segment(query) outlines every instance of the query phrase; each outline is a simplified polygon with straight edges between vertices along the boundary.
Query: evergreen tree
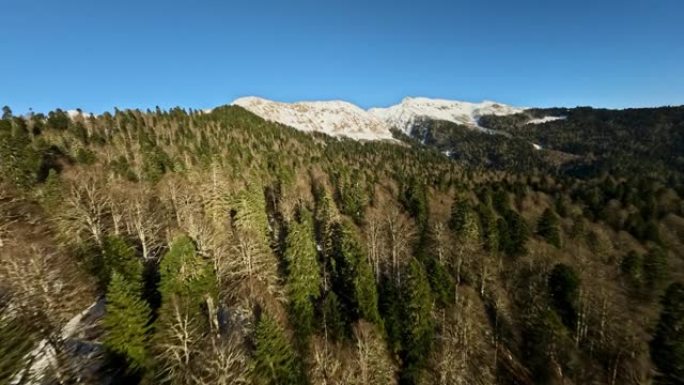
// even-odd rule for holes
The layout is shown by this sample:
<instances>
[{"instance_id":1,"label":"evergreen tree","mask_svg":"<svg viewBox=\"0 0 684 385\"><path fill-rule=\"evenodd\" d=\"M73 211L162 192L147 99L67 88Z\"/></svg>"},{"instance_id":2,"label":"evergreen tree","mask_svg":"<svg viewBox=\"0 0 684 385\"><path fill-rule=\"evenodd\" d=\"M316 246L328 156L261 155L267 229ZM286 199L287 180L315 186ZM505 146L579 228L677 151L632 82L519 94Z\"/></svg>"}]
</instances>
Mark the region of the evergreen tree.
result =
<instances>
[{"instance_id":1,"label":"evergreen tree","mask_svg":"<svg viewBox=\"0 0 684 385\"><path fill-rule=\"evenodd\" d=\"M526 243L529 236L529 230L527 225L523 218L518 213L513 210L509 210L503 215L506 222L506 227L508 231L508 241L504 250L507 255L512 256L518 256L523 255L527 252Z\"/></svg>"},{"instance_id":2,"label":"evergreen tree","mask_svg":"<svg viewBox=\"0 0 684 385\"><path fill-rule=\"evenodd\" d=\"M481 235L479 222L475 212L470 206L466 200L461 200L453 205L449 225L454 232L460 244L465 252L471 252L479 248Z\"/></svg>"},{"instance_id":3,"label":"evergreen tree","mask_svg":"<svg viewBox=\"0 0 684 385\"><path fill-rule=\"evenodd\" d=\"M573 330L575 326L577 318L577 311L580 283L578 275L571 267L564 264L557 264L550 273L548 280L549 291L553 308L560 317L564 325Z\"/></svg>"},{"instance_id":4,"label":"evergreen tree","mask_svg":"<svg viewBox=\"0 0 684 385\"><path fill-rule=\"evenodd\" d=\"M427 202L427 195L425 187L425 183L421 182L415 177L411 177L404 188L399 200L415 220L419 227L423 228L427 225L428 215L429 217Z\"/></svg>"},{"instance_id":5,"label":"evergreen tree","mask_svg":"<svg viewBox=\"0 0 684 385\"><path fill-rule=\"evenodd\" d=\"M104 344L109 350L124 357L132 370L144 368L147 364L147 354L146 350L148 327L151 312L147 303L140 298L140 282L128 282L121 273L113 271L107 290L106 301L106 312L102 322L105 331Z\"/></svg>"},{"instance_id":6,"label":"evergreen tree","mask_svg":"<svg viewBox=\"0 0 684 385\"><path fill-rule=\"evenodd\" d=\"M313 326L314 310L314 303L320 295L321 280L319 267L317 261L317 251L314 236L311 214L303 208L300 213L300 221L291 224L287 235L285 257L287 264L287 286L293 320L299 334L307 336Z\"/></svg>"},{"instance_id":7,"label":"evergreen tree","mask_svg":"<svg viewBox=\"0 0 684 385\"><path fill-rule=\"evenodd\" d=\"M667 255L663 249L659 247L656 247L643 257L643 269L645 282L650 289L663 288L662 284L668 275L668 266Z\"/></svg>"},{"instance_id":8,"label":"evergreen tree","mask_svg":"<svg viewBox=\"0 0 684 385\"><path fill-rule=\"evenodd\" d=\"M132 245L122 238L114 236L109 236L104 239L101 253L93 265L94 271L103 286L107 287L113 271L121 275L128 283L141 285L143 266L141 260L136 254L136 252Z\"/></svg>"},{"instance_id":9,"label":"evergreen tree","mask_svg":"<svg viewBox=\"0 0 684 385\"><path fill-rule=\"evenodd\" d=\"M251 369L254 383L258 385L294 385L306 383L304 374L300 363L295 351L288 340L284 332L278 324L275 319L263 313L256 326L254 333L254 350Z\"/></svg>"},{"instance_id":10,"label":"evergreen tree","mask_svg":"<svg viewBox=\"0 0 684 385\"><path fill-rule=\"evenodd\" d=\"M547 242L556 247L559 248L561 247L561 232L560 228L558 215L551 209L547 208L543 213L539 220L537 227L537 232L541 237L545 238Z\"/></svg>"},{"instance_id":11,"label":"evergreen tree","mask_svg":"<svg viewBox=\"0 0 684 385\"><path fill-rule=\"evenodd\" d=\"M321 309L321 329L323 333L334 340L339 340L345 337L346 329L345 319L341 313L341 305L334 291L329 291L325 296Z\"/></svg>"},{"instance_id":12,"label":"evergreen tree","mask_svg":"<svg viewBox=\"0 0 684 385\"><path fill-rule=\"evenodd\" d=\"M199 314L200 305L206 301L207 296L216 297L217 284L215 275L211 264L198 255L194 244L188 236L181 236L172 243L170 249L163 257L159 267L160 280L159 288L162 298L162 310L168 305L172 297L176 297L191 309L191 314Z\"/></svg>"},{"instance_id":13,"label":"evergreen tree","mask_svg":"<svg viewBox=\"0 0 684 385\"><path fill-rule=\"evenodd\" d=\"M363 318L371 322L378 323L380 319L378 311L378 296L374 278L371 267L356 235L350 224L336 223L331 226L331 268L333 289L341 301L344 314L349 318L349 322L354 322L359 318Z\"/></svg>"},{"instance_id":14,"label":"evergreen tree","mask_svg":"<svg viewBox=\"0 0 684 385\"><path fill-rule=\"evenodd\" d=\"M662 307L660 318L655 331L654 337L650 344L650 349L651 357L659 372L657 379L657 383L665 385L679 385L684 384L684 286L680 283L673 283L668 288L661 301Z\"/></svg>"},{"instance_id":15,"label":"evergreen tree","mask_svg":"<svg viewBox=\"0 0 684 385\"><path fill-rule=\"evenodd\" d=\"M480 204L478 207L478 211L480 219L480 227L482 231L482 238L485 249L491 252L496 252L499 248L499 238L496 214L490 205Z\"/></svg>"},{"instance_id":16,"label":"evergreen tree","mask_svg":"<svg viewBox=\"0 0 684 385\"><path fill-rule=\"evenodd\" d=\"M622 260L620 266L622 273L626 276L631 286L637 289L641 287L643 283L644 278L643 263L643 257L634 251L630 251Z\"/></svg>"},{"instance_id":17,"label":"evergreen tree","mask_svg":"<svg viewBox=\"0 0 684 385\"><path fill-rule=\"evenodd\" d=\"M407 268L405 279L402 283L401 292L403 304L402 308L401 355L403 366L403 370L401 374L401 382L405 384L415 384L430 352L435 331L435 327L432 317L433 297L425 270L418 260L412 259Z\"/></svg>"}]
</instances>

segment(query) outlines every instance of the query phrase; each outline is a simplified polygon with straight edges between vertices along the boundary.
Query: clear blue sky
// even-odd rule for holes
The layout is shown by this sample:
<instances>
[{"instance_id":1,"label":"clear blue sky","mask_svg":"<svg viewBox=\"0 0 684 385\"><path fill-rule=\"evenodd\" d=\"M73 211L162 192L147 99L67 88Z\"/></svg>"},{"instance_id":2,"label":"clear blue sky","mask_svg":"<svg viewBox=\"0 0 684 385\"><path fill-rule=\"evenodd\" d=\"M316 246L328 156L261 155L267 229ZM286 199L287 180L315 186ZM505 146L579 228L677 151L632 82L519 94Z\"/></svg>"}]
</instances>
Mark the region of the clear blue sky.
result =
<instances>
[{"instance_id":1,"label":"clear blue sky","mask_svg":"<svg viewBox=\"0 0 684 385\"><path fill-rule=\"evenodd\" d=\"M474 101L489 99L522 106L587 105L614 107L684 104L684 0L450 0L317 1L285 0L272 1L96 0L0 0L0 105L9 105L16 111L82 108L94 112L123 108L183 107L204 108L228 103L238 96L257 95L278 100L345 99L365 107L393 105L405 96L429 96Z\"/></svg>"}]
</instances>

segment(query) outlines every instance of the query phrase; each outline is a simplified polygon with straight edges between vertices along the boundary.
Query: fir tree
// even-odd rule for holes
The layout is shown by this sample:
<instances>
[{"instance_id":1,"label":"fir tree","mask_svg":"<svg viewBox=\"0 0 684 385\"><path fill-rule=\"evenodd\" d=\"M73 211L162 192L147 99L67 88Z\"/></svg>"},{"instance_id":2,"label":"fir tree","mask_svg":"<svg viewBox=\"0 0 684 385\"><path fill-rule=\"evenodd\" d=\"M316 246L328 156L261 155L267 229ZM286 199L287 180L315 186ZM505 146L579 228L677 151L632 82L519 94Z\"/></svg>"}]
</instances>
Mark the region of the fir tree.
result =
<instances>
[{"instance_id":1,"label":"fir tree","mask_svg":"<svg viewBox=\"0 0 684 385\"><path fill-rule=\"evenodd\" d=\"M662 309L659 321L656 328L654 337L650 344L650 349L651 357L659 372L657 379L657 383L665 385L677 385L684 384L684 286L680 283L673 283L668 288L662 299Z\"/></svg>"},{"instance_id":2,"label":"fir tree","mask_svg":"<svg viewBox=\"0 0 684 385\"><path fill-rule=\"evenodd\" d=\"M553 307L560 317L563 323L572 330L575 326L577 318L577 311L580 281L576 272L570 267L564 264L557 264L549 275L548 282L550 296Z\"/></svg>"},{"instance_id":3,"label":"fir tree","mask_svg":"<svg viewBox=\"0 0 684 385\"><path fill-rule=\"evenodd\" d=\"M344 313L349 317L349 321L354 322L360 317L377 324L380 320L378 309L378 296L374 278L371 267L361 246L350 224L334 223L331 229L331 247L332 279L333 289L337 294L342 303Z\"/></svg>"},{"instance_id":4,"label":"fir tree","mask_svg":"<svg viewBox=\"0 0 684 385\"><path fill-rule=\"evenodd\" d=\"M169 304L171 298L175 296L192 309L192 313L198 313L201 305L206 301L207 296L216 297L217 283L211 264L198 255L194 244L190 238L183 236L174 240L168 252L163 257L159 269L160 279L159 288L162 298L162 308Z\"/></svg>"},{"instance_id":5,"label":"fir tree","mask_svg":"<svg viewBox=\"0 0 684 385\"><path fill-rule=\"evenodd\" d=\"M254 333L254 350L251 369L254 383L258 385L294 385L306 383L303 370L295 351L275 319L263 313L260 319L256 326Z\"/></svg>"},{"instance_id":6,"label":"fir tree","mask_svg":"<svg viewBox=\"0 0 684 385\"><path fill-rule=\"evenodd\" d=\"M537 232L541 237L545 238L547 242L556 247L559 248L561 247L561 232L559 223L559 219L556 213L551 210L547 208L543 213L539 220L537 227Z\"/></svg>"},{"instance_id":7,"label":"fir tree","mask_svg":"<svg viewBox=\"0 0 684 385\"><path fill-rule=\"evenodd\" d=\"M297 327L297 332L304 336L308 335L313 326L314 310L314 303L320 295L321 280L319 267L317 261L317 251L314 236L311 214L303 208L300 213L300 222L292 222L287 235L285 257L287 264L287 287L290 301L290 305L294 323Z\"/></svg>"},{"instance_id":8,"label":"fir tree","mask_svg":"<svg viewBox=\"0 0 684 385\"><path fill-rule=\"evenodd\" d=\"M418 260L412 259L407 268L405 279L402 283L401 292L403 303L402 309L401 354L403 365L403 371L401 375L402 383L411 384L415 383L426 359L429 355L432 344L435 327L432 317L433 297L425 270Z\"/></svg>"},{"instance_id":9,"label":"fir tree","mask_svg":"<svg viewBox=\"0 0 684 385\"><path fill-rule=\"evenodd\" d=\"M128 363L130 368L134 370L144 368L147 364L147 334L149 330L150 309L147 303L140 298L140 282L128 282L121 273L113 271L107 290L106 301L106 311L103 321L105 331L104 344L109 350L124 357Z\"/></svg>"}]
</instances>

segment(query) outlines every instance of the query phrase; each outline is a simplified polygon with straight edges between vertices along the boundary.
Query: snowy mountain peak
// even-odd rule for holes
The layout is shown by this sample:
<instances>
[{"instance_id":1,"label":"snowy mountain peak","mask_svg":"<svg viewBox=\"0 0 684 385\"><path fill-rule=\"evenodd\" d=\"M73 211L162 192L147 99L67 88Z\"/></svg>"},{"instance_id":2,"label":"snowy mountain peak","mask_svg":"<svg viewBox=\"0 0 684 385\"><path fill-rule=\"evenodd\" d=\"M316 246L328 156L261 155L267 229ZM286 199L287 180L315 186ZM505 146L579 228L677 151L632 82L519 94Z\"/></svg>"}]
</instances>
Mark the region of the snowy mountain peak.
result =
<instances>
[{"instance_id":1,"label":"snowy mountain peak","mask_svg":"<svg viewBox=\"0 0 684 385\"><path fill-rule=\"evenodd\" d=\"M386 108L372 108L367 111L349 102L337 100L327 101L308 101L292 103L277 102L258 97L250 96L237 99L231 104L242 107L267 120L278 122L306 132L316 131L335 136L344 136L360 140L379 140L392 138L391 128L396 128L409 134L414 126L424 119L445 120L479 129L478 120L482 115L507 115L521 112L525 109L510 106L491 101L475 103L420 97L406 97L399 104Z\"/></svg>"},{"instance_id":2,"label":"snowy mountain peak","mask_svg":"<svg viewBox=\"0 0 684 385\"><path fill-rule=\"evenodd\" d=\"M330 101L317 101L290 103L277 102L257 97L244 97L236 100L231 104L242 107L263 118L290 126L300 130L309 132L313 131L325 133L334 136L344 136L359 140L372 140L391 139L392 137L389 127L385 122L357 106L348 102L336 100Z\"/></svg>"},{"instance_id":3,"label":"snowy mountain peak","mask_svg":"<svg viewBox=\"0 0 684 385\"><path fill-rule=\"evenodd\" d=\"M445 120L479 129L478 120L482 115L508 115L522 112L525 108L518 108L491 101L484 101L480 103L476 103L419 97L408 97L403 99L401 103L387 108L374 108L369 110L370 113L385 121L389 125L409 134L414 125L422 119Z\"/></svg>"}]
</instances>

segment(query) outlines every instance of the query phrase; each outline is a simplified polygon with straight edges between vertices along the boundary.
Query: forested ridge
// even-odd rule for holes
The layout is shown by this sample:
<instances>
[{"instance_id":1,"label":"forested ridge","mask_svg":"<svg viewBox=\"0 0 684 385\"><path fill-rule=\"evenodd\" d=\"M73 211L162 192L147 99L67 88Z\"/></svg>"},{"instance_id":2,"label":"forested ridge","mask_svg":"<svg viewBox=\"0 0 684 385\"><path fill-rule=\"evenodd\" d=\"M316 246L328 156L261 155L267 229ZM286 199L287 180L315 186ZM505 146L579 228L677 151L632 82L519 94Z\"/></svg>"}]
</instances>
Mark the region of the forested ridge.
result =
<instances>
[{"instance_id":1,"label":"forested ridge","mask_svg":"<svg viewBox=\"0 0 684 385\"><path fill-rule=\"evenodd\" d=\"M237 106L223 106L208 112L189 110L117 110L97 116L56 111L17 117L6 107L0 122L0 383L27 384L615 384L684 384L684 147L684 107L614 111L587 108L531 110L519 115L482 117L480 124L499 133L491 135L446 122L426 121L413 134L396 141L363 142L306 133L262 119ZM527 124L530 118L552 115L566 118L539 124Z\"/></svg>"}]
</instances>

